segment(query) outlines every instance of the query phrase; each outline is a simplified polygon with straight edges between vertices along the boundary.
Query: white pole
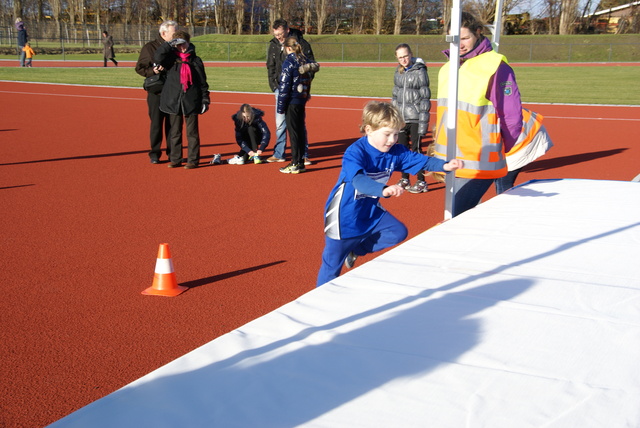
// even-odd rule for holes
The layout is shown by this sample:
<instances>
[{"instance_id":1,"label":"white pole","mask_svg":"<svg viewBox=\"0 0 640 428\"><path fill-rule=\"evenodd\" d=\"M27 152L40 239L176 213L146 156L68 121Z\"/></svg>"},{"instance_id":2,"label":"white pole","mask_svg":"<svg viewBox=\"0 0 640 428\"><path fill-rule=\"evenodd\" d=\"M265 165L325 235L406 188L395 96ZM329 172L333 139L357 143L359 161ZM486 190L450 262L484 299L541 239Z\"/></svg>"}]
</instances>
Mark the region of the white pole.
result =
<instances>
[{"instance_id":1,"label":"white pole","mask_svg":"<svg viewBox=\"0 0 640 428\"><path fill-rule=\"evenodd\" d=\"M493 48L495 52L499 51L501 31L502 29L502 14L503 0L497 0L495 14L495 18L493 26L489 26L493 35Z\"/></svg>"},{"instance_id":2,"label":"white pole","mask_svg":"<svg viewBox=\"0 0 640 428\"><path fill-rule=\"evenodd\" d=\"M449 78L446 130L447 140L447 161L456 158L457 154L457 140L456 136L457 130L458 75L460 63L460 53L459 49L460 43L461 10L460 5L460 0L454 0L451 15L451 28L445 40L450 43ZM454 208L454 196L457 191L455 184L455 172L446 175L445 211L444 216L445 220L451 219Z\"/></svg>"}]
</instances>

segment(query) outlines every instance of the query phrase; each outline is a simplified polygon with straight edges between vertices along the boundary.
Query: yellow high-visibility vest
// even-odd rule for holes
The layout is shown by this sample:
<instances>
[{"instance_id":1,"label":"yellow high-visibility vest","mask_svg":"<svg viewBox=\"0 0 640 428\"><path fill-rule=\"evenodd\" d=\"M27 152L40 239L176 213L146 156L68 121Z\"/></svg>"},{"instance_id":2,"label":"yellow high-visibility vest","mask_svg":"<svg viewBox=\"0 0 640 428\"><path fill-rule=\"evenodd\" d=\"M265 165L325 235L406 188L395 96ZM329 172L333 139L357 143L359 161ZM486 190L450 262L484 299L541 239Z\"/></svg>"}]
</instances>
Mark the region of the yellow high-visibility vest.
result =
<instances>
[{"instance_id":1,"label":"yellow high-visibility vest","mask_svg":"<svg viewBox=\"0 0 640 428\"><path fill-rule=\"evenodd\" d=\"M457 149L456 158L464 160L465 167L455 172L457 177L490 179L506 176L507 168L499 121L495 108L486 95L490 79L496 72L501 62L507 62L506 57L495 52L491 51L465 61L459 70L457 134ZM446 126L448 106L449 63L445 63L439 73L435 146L435 157L447 160L447 143Z\"/></svg>"}]
</instances>

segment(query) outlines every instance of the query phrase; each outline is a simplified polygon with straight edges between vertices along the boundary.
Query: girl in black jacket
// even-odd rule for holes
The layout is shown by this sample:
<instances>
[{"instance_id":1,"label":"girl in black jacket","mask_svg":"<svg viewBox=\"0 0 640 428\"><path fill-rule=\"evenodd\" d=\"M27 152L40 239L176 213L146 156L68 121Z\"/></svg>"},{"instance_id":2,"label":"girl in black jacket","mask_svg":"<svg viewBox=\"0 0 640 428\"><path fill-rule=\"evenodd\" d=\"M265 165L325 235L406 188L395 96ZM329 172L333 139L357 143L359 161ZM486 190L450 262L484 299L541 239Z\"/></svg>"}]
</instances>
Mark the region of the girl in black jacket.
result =
<instances>
[{"instance_id":1,"label":"girl in black jacket","mask_svg":"<svg viewBox=\"0 0 640 428\"><path fill-rule=\"evenodd\" d=\"M290 141L292 160L288 166L280 168L280 172L294 174L305 172L304 154L306 140L305 123L306 115L305 106L310 96L311 74L318 70L318 64L308 61L302 51L302 46L295 37L290 37L285 40L284 46L287 56L282 67L276 108L278 114L285 114L285 119Z\"/></svg>"},{"instance_id":2,"label":"girl in black jacket","mask_svg":"<svg viewBox=\"0 0 640 428\"><path fill-rule=\"evenodd\" d=\"M269 128L263 119L264 113L262 110L255 108L248 104L243 104L238 112L231 117L234 123L236 143L240 146L240 152L227 162L233 164L243 164L251 160L256 164L263 163L260 157L268 144L271 136Z\"/></svg>"},{"instance_id":3,"label":"girl in black jacket","mask_svg":"<svg viewBox=\"0 0 640 428\"><path fill-rule=\"evenodd\" d=\"M200 142L198 122L198 115L203 114L208 110L210 101L209 92L203 61L195 53L195 48L190 42L190 35L184 31L179 31L174 34L174 39L161 45L157 50L154 56L155 61L167 71L166 79L161 95L160 108L162 112L169 114L170 126L169 142L170 148L170 161L169 168L179 167L182 163L182 129L183 121L186 122L186 128L188 144L188 155L185 169L192 169L198 166L200 158Z\"/></svg>"}]
</instances>

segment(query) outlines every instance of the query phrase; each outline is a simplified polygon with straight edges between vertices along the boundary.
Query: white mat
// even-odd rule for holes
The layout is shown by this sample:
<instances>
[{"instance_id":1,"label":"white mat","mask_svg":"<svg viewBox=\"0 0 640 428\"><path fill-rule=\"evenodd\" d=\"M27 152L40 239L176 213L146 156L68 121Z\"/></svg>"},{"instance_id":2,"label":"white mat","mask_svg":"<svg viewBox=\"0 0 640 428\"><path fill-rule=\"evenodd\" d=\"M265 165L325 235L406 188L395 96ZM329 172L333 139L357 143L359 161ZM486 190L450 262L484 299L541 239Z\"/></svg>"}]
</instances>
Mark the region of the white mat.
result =
<instances>
[{"instance_id":1,"label":"white mat","mask_svg":"<svg viewBox=\"0 0 640 428\"><path fill-rule=\"evenodd\" d=\"M640 183L584 180L532 181L509 191L448 222L434 228L283 307L209 343L51 425L55 427L338 427L548 427L567 428L640 427Z\"/></svg>"}]
</instances>

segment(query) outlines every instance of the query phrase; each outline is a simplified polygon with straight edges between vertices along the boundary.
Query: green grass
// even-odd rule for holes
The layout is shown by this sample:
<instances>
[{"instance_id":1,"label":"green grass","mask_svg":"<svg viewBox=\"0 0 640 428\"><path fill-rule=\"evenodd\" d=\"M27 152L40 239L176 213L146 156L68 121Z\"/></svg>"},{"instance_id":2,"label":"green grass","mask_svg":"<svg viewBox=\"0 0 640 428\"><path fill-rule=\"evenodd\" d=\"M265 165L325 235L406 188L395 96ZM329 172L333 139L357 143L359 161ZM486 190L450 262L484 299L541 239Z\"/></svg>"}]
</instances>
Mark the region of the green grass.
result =
<instances>
[{"instance_id":1,"label":"green grass","mask_svg":"<svg viewBox=\"0 0 640 428\"><path fill-rule=\"evenodd\" d=\"M640 67L631 66L581 67L538 67L516 66L515 70L524 102L556 103L640 105L640 85L637 78L640 73ZM390 66L379 68L347 67L325 67L316 75L311 93L321 95L336 95L374 97L390 97L394 68ZM111 86L141 87L143 79L130 68L37 68L37 61L34 68L0 67L0 80L60 83ZM207 68L210 90L240 92L269 92L265 67L249 68ZM436 95L438 66L428 68L434 99Z\"/></svg>"}]
</instances>

